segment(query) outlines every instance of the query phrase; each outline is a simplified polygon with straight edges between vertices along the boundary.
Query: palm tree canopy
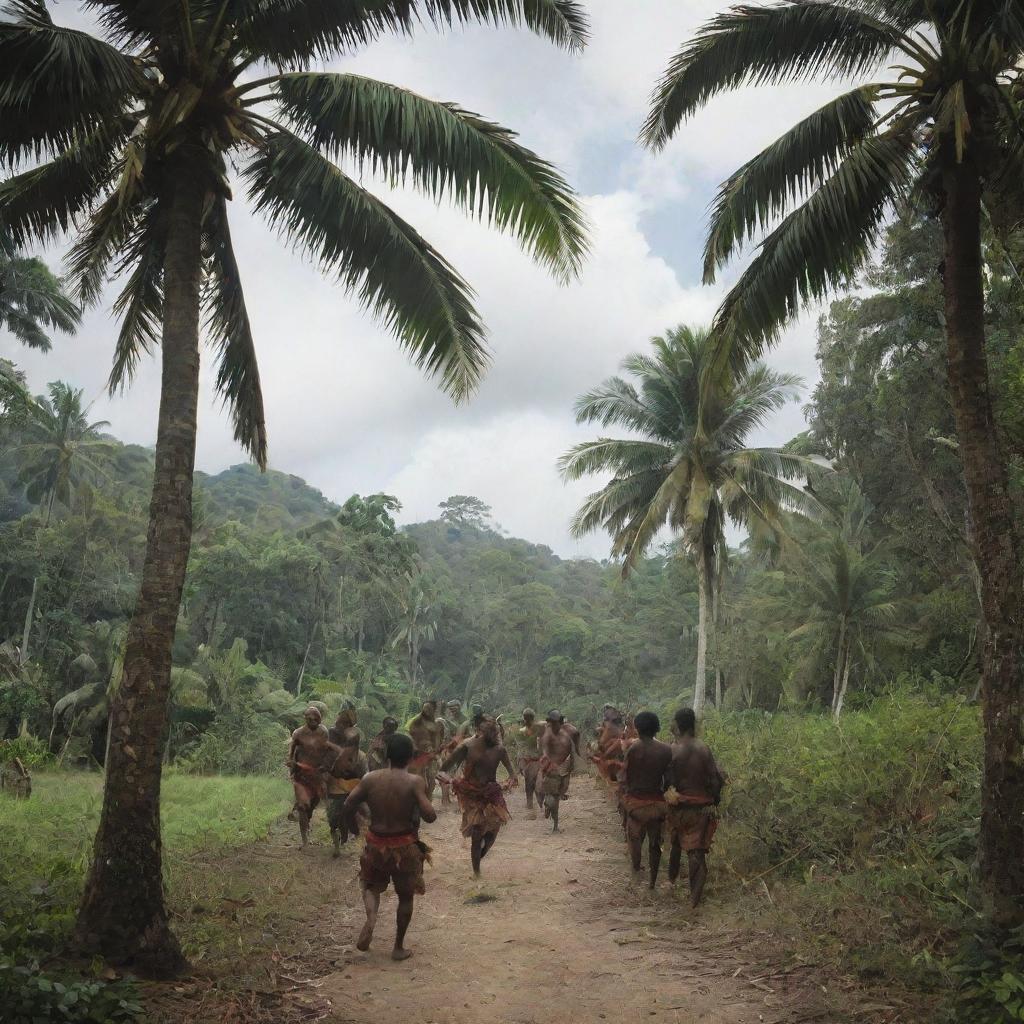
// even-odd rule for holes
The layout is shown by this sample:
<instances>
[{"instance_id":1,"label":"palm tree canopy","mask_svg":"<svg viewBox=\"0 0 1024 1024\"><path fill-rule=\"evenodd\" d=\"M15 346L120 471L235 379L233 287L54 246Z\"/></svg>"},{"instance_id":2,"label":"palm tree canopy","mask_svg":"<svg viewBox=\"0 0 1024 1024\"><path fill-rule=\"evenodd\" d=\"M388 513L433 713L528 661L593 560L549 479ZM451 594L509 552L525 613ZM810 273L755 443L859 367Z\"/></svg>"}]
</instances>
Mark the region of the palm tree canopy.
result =
<instances>
[{"instance_id":1,"label":"palm tree canopy","mask_svg":"<svg viewBox=\"0 0 1024 1024\"><path fill-rule=\"evenodd\" d=\"M10 234L0 220L0 329L7 328L21 343L47 352L52 344L48 329L72 333L80 323L81 311L65 292L62 283L40 259L20 255Z\"/></svg>"},{"instance_id":2,"label":"palm tree canopy","mask_svg":"<svg viewBox=\"0 0 1024 1024\"><path fill-rule=\"evenodd\" d=\"M559 462L564 479L574 480L589 474L612 472L612 480L586 500L571 525L576 536L603 527L613 536L613 554L624 559L624 572L628 572L664 525L679 531L690 550L713 549L724 555L724 531L727 519L742 527L776 522L780 509L813 510L815 499L795 483L821 461L770 447L747 447L747 438L773 412L798 395L800 379L756 364L738 372L715 362L717 339L707 330L683 326L652 340L653 354L632 354L622 366L632 380L615 376L576 400L576 421L626 428L634 436L616 439L603 437L574 446Z\"/></svg>"},{"instance_id":3,"label":"palm tree canopy","mask_svg":"<svg viewBox=\"0 0 1024 1024\"><path fill-rule=\"evenodd\" d=\"M30 159L43 162L0 183L0 217L17 245L80 226L67 265L81 302L96 301L106 280L124 274L126 283L114 306L122 321L109 387L129 383L141 356L158 344L162 319L162 277L170 179L181 173L198 176L209 198L203 220L203 296L207 337L218 358L217 388L231 410L236 438L262 466L266 460L266 432L255 346L229 230L230 168L237 168L248 199L284 237L336 278L395 334L414 360L458 399L472 388L488 363L483 329L468 283L428 242L336 161L412 185L435 199L445 198L517 238L528 253L562 279L576 274L586 251L584 219L571 189L552 166L518 143L513 133L461 108L356 75L312 72L312 61L350 55L385 33L408 33L422 23L449 26L474 21L524 26L573 51L583 47L587 24L575 0L376 0L355 4L310 0L154 0L90 0L106 39L53 24L43 0L7 0L0 26L0 161L14 169Z\"/></svg>"},{"instance_id":4,"label":"palm tree canopy","mask_svg":"<svg viewBox=\"0 0 1024 1024\"><path fill-rule=\"evenodd\" d=\"M879 76L826 103L724 181L713 205L704 256L707 282L756 235L763 235L752 260L726 298L713 324L737 359L756 358L803 306L848 283L866 260L888 215L912 194L930 191L939 160L982 154L986 187L992 191L1018 186L1024 165L1024 142L1017 122L1024 51L1024 25L1017 0L897 0L786 0L782 3L738 6L716 15L675 55L657 88L640 137L650 148L662 148L685 121L721 91L752 85L769 85L809 79L831 80Z\"/></svg>"},{"instance_id":5,"label":"palm tree canopy","mask_svg":"<svg viewBox=\"0 0 1024 1024\"><path fill-rule=\"evenodd\" d=\"M28 418L22 430L22 440L11 449L18 462L17 480L25 489L27 498L35 503L59 501L70 508L74 489L85 476L101 474L102 470L94 457L110 445L101 433L109 424L105 421L88 421L88 408L82 404L83 392L59 381L49 385L48 396L38 396L29 408Z\"/></svg>"}]
</instances>

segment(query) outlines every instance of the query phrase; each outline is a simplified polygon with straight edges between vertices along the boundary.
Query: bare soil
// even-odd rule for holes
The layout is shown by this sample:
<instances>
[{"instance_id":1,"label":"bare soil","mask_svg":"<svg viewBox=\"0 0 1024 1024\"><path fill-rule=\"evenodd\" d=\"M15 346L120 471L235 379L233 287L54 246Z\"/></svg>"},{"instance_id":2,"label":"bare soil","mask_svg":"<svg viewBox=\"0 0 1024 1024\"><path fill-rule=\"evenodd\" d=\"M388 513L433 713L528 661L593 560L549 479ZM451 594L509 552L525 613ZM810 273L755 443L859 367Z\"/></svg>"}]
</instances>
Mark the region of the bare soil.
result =
<instances>
[{"instance_id":1,"label":"bare soil","mask_svg":"<svg viewBox=\"0 0 1024 1024\"><path fill-rule=\"evenodd\" d=\"M351 842L337 861L331 858L325 823L318 811L314 846L297 849L297 826L285 826L235 861L196 867L197 888L179 898L178 925L192 949L197 974L179 983L148 990L156 1019L231 1022L323 1020L351 1024L391 1019L419 1024L618 1022L684 1022L688 1024L780 1024L911 1021L908 1007L858 990L787 949L773 931L738 917L716 889L716 863L712 852L706 905L692 912L684 886L674 893L663 875L654 894L630 872L618 819L606 794L590 776L576 779L562 813L563 833L554 836L543 816L528 817L521 788L510 796L513 819L502 831L479 880L473 877L457 809L446 810L422 834L434 851L407 941L415 956L400 964L390 960L396 900L390 892L383 897L377 933L369 953L357 952L354 943L364 918L356 874L361 841ZM200 880L210 871L213 879L205 890Z\"/></svg>"}]
</instances>

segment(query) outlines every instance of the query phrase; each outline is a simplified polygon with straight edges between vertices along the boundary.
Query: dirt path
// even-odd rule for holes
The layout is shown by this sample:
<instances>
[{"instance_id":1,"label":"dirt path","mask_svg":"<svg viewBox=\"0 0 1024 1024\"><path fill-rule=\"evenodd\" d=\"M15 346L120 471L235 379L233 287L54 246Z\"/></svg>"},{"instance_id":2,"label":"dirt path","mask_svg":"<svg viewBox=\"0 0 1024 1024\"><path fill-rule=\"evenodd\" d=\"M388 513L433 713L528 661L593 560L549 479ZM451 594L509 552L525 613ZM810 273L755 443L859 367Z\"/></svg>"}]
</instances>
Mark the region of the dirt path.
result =
<instances>
[{"instance_id":1,"label":"dirt path","mask_svg":"<svg viewBox=\"0 0 1024 1024\"><path fill-rule=\"evenodd\" d=\"M369 954L354 950L354 939L363 918L355 874L356 849L348 849L341 862L330 862L322 844L296 856L317 861L318 876L334 883L337 914L325 938L318 977L308 992L334 1021L359 1024L391 1019L427 1024L460 1024L488 1020L513 1024L563 1024L604 1020L728 1024L774 1024L834 1020L816 997L810 969L772 958L766 947L756 950L757 936L726 929L715 918L712 875L710 907L696 914L661 881L656 894L632 881L616 816L606 796L589 777L577 779L564 809L564 834L552 835L547 821L528 818L521 789L511 796L512 819L485 862L482 881L474 881L456 810L444 813L423 834L434 850L434 867L427 869L427 895L419 898L408 942L416 955L399 965L388 959L394 933L395 896L383 897L377 935Z\"/></svg>"}]
</instances>

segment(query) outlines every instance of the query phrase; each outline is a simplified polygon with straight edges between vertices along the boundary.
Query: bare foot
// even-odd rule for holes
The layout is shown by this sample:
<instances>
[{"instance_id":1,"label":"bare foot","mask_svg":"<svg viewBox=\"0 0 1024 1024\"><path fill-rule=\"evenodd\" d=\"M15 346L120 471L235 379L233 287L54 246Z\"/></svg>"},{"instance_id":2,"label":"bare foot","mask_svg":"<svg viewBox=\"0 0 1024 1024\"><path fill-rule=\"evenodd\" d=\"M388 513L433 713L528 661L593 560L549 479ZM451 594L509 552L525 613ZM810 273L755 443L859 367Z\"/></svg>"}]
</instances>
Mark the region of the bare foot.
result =
<instances>
[{"instance_id":1,"label":"bare foot","mask_svg":"<svg viewBox=\"0 0 1024 1024\"><path fill-rule=\"evenodd\" d=\"M373 936L374 924L367 920L361 931L356 944L357 949L364 952L369 949Z\"/></svg>"},{"instance_id":2,"label":"bare foot","mask_svg":"<svg viewBox=\"0 0 1024 1024\"><path fill-rule=\"evenodd\" d=\"M413 951L402 947L396 947L392 950L391 957L393 961L402 961L408 959L413 955Z\"/></svg>"}]
</instances>

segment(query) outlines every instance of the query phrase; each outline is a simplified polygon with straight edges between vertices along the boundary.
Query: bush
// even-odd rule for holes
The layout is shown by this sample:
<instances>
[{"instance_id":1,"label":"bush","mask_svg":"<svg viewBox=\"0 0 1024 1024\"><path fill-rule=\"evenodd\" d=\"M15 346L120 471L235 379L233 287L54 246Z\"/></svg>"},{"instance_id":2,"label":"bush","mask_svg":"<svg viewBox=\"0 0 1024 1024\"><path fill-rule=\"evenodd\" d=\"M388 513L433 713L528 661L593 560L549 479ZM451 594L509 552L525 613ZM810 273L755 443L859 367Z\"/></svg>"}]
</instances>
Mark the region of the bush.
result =
<instances>
[{"instance_id":1,"label":"bush","mask_svg":"<svg viewBox=\"0 0 1024 1024\"><path fill-rule=\"evenodd\" d=\"M185 771L200 774L225 774L248 775L280 773L287 756L289 733L285 727L269 717L248 710L221 712L193 747L176 763Z\"/></svg>"},{"instance_id":2,"label":"bush","mask_svg":"<svg viewBox=\"0 0 1024 1024\"><path fill-rule=\"evenodd\" d=\"M0 764L19 759L25 767L30 769L52 763L53 758L43 741L29 735L10 740L0 741Z\"/></svg>"},{"instance_id":3,"label":"bush","mask_svg":"<svg viewBox=\"0 0 1024 1024\"><path fill-rule=\"evenodd\" d=\"M38 963L20 964L10 957L0 956L0 1004L3 1008L3 1020L9 1024L38 1024L42 1022L66 1022L70 1024L120 1024L141 1019L143 1014L134 985L124 981L111 984L98 979L84 979L62 974L53 976L42 973Z\"/></svg>"}]
</instances>

